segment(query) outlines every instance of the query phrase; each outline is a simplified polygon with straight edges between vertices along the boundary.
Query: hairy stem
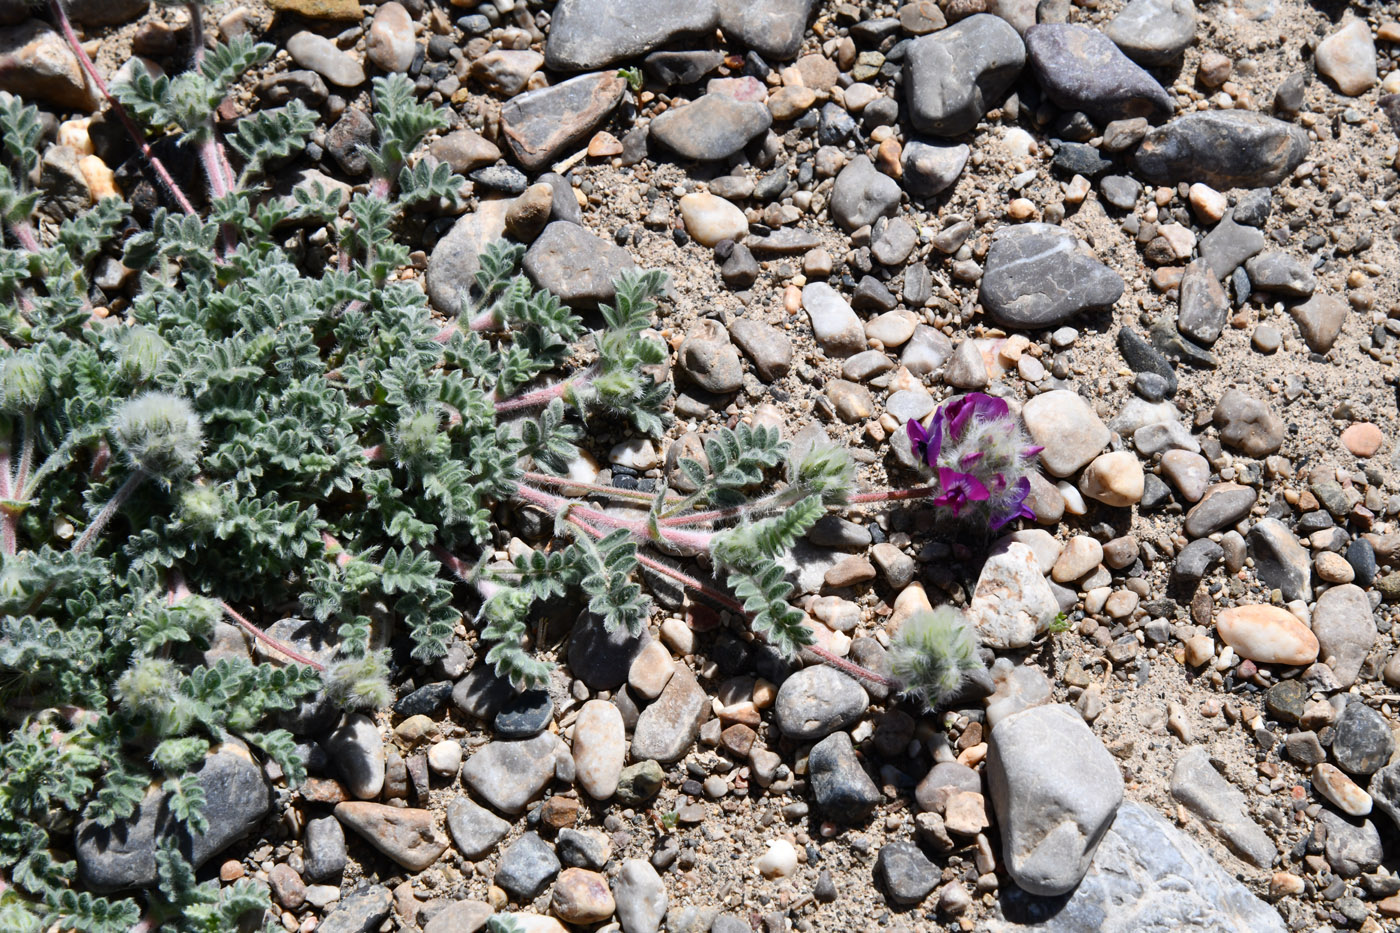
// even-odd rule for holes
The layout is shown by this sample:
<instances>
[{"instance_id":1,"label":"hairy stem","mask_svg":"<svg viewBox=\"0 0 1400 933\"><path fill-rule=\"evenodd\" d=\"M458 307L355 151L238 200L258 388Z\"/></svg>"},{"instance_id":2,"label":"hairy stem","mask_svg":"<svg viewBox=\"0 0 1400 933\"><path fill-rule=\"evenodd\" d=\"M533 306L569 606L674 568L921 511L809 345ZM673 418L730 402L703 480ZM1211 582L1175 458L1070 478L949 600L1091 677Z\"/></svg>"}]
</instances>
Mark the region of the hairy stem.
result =
<instances>
[{"instance_id":1,"label":"hairy stem","mask_svg":"<svg viewBox=\"0 0 1400 933\"><path fill-rule=\"evenodd\" d=\"M11 232L22 247L28 252L35 253L40 251L41 247L34 232L27 222L15 222L10 225Z\"/></svg>"},{"instance_id":2,"label":"hairy stem","mask_svg":"<svg viewBox=\"0 0 1400 933\"><path fill-rule=\"evenodd\" d=\"M0 511L0 549L6 556L13 556L17 551L17 530L19 514L7 507ZM7 436L0 440L0 499L13 499L15 490L10 468L11 450L11 438Z\"/></svg>"},{"instance_id":3,"label":"hairy stem","mask_svg":"<svg viewBox=\"0 0 1400 933\"><path fill-rule=\"evenodd\" d=\"M132 473L98 514L71 549L77 554L84 551L101 532L120 508L147 477L145 470L137 469Z\"/></svg>"},{"instance_id":4,"label":"hairy stem","mask_svg":"<svg viewBox=\"0 0 1400 933\"><path fill-rule=\"evenodd\" d=\"M578 377L572 377L562 381L494 403L497 414L511 412L531 408L542 407L554 399L561 397L578 382Z\"/></svg>"},{"instance_id":5,"label":"hairy stem","mask_svg":"<svg viewBox=\"0 0 1400 933\"><path fill-rule=\"evenodd\" d=\"M21 456L12 486L12 491L22 491L27 486L32 465L36 440L35 422L32 412L25 412L22 417L22 426L23 436L21 444Z\"/></svg>"},{"instance_id":6,"label":"hairy stem","mask_svg":"<svg viewBox=\"0 0 1400 933\"><path fill-rule=\"evenodd\" d=\"M524 472L521 477L523 481L538 485L558 488L581 489L590 494L640 502L649 503L655 498L653 494L637 490L629 490L598 484L573 481L568 478L535 472ZM684 501L683 497L669 496L664 500L668 503L678 503Z\"/></svg>"},{"instance_id":7,"label":"hairy stem","mask_svg":"<svg viewBox=\"0 0 1400 933\"><path fill-rule=\"evenodd\" d=\"M319 672L325 671L324 665L312 659L305 657L278 640L268 635L262 630L236 611L224 601L220 601L220 605L224 613L252 636L295 662L311 668Z\"/></svg>"},{"instance_id":8,"label":"hairy stem","mask_svg":"<svg viewBox=\"0 0 1400 933\"><path fill-rule=\"evenodd\" d=\"M884 490L873 492L854 494L845 501L849 504L865 504L926 498L938 495L941 491L940 487L932 486L925 486L906 489Z\"/></svg>"},{"instance_id":9,"label":"hairy stem","mask_svg":"<svg viewBox=\"0 0 1400 933\"><path fill-rule=\"evenodd\" d=\"M152 151L143 134L130 117L123 105L114 96L79 41L60 0L49 0L49 5L54 17L71 49L85 72L107 102L137 146L142 155L183 212L190 214L196 213L192 204L161 161Z\"/></svg>"},{"instance_id":10,"label":"hairy stem","mask_svg":"<svg viewBox=\"0 0 1400 933\"><path fill-rule=\"evenodd\" d=\"M537 490L523 484L517 486L517 495L526 501L555 512L566 510L570 513L595 524L614 529L622 529L650 541L657 541L657 531L661 542L688 549L708 550L713 536L709 533L674 529L653 529L647 521L625 519L592 509L565 498Z\"/></svg>"}]
</instances>

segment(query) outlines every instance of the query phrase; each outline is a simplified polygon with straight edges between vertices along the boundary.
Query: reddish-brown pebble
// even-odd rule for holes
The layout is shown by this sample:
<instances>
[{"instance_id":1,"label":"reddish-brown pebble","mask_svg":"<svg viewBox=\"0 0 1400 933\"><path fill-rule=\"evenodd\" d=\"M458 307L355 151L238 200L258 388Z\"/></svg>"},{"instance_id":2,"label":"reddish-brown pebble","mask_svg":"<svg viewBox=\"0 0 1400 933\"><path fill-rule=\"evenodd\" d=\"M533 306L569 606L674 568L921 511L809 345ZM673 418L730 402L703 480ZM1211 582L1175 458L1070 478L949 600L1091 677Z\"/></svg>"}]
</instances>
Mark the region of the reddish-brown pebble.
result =
<instances>
[{"instance_id":1,"label":"reddish-brown pebble","mask_svg":"<svg viewBox=\"0 0 1400 933\"><path fill-rule=\"evenodd\" d=\"M1379 449L1383 440L1383 435L1380 429L1374 424L1366 422L1351 425L1342 432L1341 439L1346 448L1354 455L1361 458L1368 458L1374 455Z\"/></svg>"}]
</instances>

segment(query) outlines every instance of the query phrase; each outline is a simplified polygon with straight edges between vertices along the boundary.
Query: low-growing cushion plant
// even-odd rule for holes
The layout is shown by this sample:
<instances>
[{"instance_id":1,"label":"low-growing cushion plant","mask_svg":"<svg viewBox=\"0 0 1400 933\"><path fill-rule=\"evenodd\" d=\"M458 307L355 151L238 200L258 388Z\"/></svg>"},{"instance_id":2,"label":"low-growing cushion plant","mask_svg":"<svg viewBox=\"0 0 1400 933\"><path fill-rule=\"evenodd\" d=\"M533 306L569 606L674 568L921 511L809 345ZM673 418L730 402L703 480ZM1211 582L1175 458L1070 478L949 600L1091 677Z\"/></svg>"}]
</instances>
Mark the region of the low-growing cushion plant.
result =
<instances>
[{"instance_id":1,"label":"low-growing cushion plant","mask_svg":"<svg viewBox=\"0 0 1400 933\"><path fill-rule=\"evenodd\" d=\"M140 231L124 235L129 207L113 198L41 232L35 225L42 198L28 183L41 156L38 112L0 96L0 219L9 238L0 251L0 694L7 718L0 755L0 930L229 930L267 901L251 884L200 884L178 847L166 839L157 853L158 883L140 906L134 898L77 890L70 840L79 818L107 827L131 816L154 781L174 818L195 833L207 826L205 793L192 773L216 744L237 737L276 764L291 785L306 774L282 715L312 697L348 710L390 703L390 640L401 635L419 665L442 656L458 632L474 626L489 664L519 689L543 683L550 666L530 642L540 603L574 595L609 628L641 632L653 615L640 569L663 576L738 617L786 656L804 649L860 678L891 682L817 647L780 559L830 506L950 495L939 486L855 494L850 458L833 447L792 448L775 429L740 425L705 440L705 461L681 459L692 493L646 492L582 483L564 474L598 427L658 436L668 427L665 345L648 331L668 284L656 270L623 274L596 330L518 273L523 247L491 244L456 320L434 319L420 286L404 279L403 215L456 208L464 182L444 166L410 158L424 135L445 124L402 76L374 80L373 180L347 201L318 187L270 196L263 173L301 151L314 122L299 104L246 116L223 140L212 118L229 87L271 49L242 39L196 56L197 69L169 80L135 70L112 104L197 153L207 177L208 210L198 213L156 160L150 164L174 210L158 209ZM910 694L928 703L948 694L975 663L968 629L917 625L900 645ZM491 559L504 540L501 506L539 508L553 523L553 539L506 562ZM114 255L140 276L135 291L109 308L90 278L96 258ZM318 624L334 648L316 652L278 639L266 624L292 615ZM261 643L257 653L240 656L208 651L229 624ZM300 225L334 232L326 256L286 238ZM718 585L682 569L688 557L705 554Z\"/></svg>"}]
</instances>

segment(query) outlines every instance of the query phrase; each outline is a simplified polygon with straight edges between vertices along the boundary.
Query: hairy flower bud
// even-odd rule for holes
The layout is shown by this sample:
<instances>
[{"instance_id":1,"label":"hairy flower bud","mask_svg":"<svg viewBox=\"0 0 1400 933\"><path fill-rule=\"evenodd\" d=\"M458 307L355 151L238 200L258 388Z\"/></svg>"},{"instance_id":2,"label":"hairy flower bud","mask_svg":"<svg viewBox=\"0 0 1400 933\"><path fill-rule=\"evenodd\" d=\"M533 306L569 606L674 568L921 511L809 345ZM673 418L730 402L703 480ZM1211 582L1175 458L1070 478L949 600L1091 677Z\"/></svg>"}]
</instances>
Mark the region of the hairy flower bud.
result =
<instances>
[{"instance_id":1,"label":"hairy flower bud","mask_svg":"<svg viewBox=\"0 0 1400 933\"><path fill-rule=\"evenodd\" d=\"M36 354L24 352L7 357L0 366L0 407L11 413L32 412L41 401L47 388L47 383L42 366Z\"/></svg>"},{"instance_id":2,"label":"hairy flower bud","mask_svg":"<svg viewBox=\"0 0 1400 933\"><path fill-rule=\"evenodd\" d=\"M444 455L448 448L448 438L442 430L438 416L434 413L420 410L407 413L400 417L392 442L393 450L399 463L407 468L435 461Z\"/></svg>"},{"instance_id":3,"label":"hairy flower bud","mask_svg":"<svg viewBox=\"0 0 1400 933\"><path fill-rule=\"evenodd\" d=\"M210 487L191 484L180 494L180 519L194 529L206 532L212 531L225 512L224 502L217 489Z\"/></svg>"},{"instance_id":4,"label":"hairy flower bud","mask_svg":"<svg viewBox=\"0 0 1400 933\"><path fill-rule=\"evenodd\" d=\"M141 470L167 484L172 480L189 474L196 469L202 442L202 426L198 416L186 400L166 393L152 392L127 401L119 410L112 425L112 433L133 468Z\"/></svg>"},{"instance_id":5,"label":"hairy flower bud","mask_svg":"<svg viewBox=\"0 0 1400 933\"><path fill-rule=\"evenodd\" d=\"M134 382L144 382L150 379L158 370L169 348L168 344L159 333L140 325L128 329L124 337L120 360L120 366L124 376Z\"/></svg>"},{"instance_id":6,"label":"hairy flower bud","mask_svg":"<svg viewBox=\"0 0 1400 933\"><path fill-rule=\"evenodd\" d=\"M930 611L919 612L904 622L890 648L891 673L905 694L917 700L930 712L959 691L967 674L985 667L977 655L978 639L972 626L959 611L949 605Z\"/></svg>"}]
</instances>

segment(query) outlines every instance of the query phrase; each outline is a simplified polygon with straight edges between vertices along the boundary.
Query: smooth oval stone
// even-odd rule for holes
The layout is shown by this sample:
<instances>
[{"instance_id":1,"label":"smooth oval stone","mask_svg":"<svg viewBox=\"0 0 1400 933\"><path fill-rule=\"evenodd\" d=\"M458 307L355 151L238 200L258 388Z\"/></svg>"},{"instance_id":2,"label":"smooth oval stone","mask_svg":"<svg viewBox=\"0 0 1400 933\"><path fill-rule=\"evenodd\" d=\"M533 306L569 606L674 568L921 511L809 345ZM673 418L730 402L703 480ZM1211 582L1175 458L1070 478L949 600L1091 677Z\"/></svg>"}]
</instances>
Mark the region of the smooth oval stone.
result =
<instances>
[{"instance_id":1,"label":"smooth oval stone","mask_svg":"<svg viewBox=\"0 0 1400 933\"><path fill-rule=\"evenodd\" d=\"M531 172L542 169L564 152L577 147L600 125L620 102L627 89L627 82L613 71L587 74L511 98L501 107L500 125L510 151L523 168Z\"/></svg>"},{"instance_id":2,"label":"smooth oval stone","mask_svg":"<svg viewBox=\"0 0 1400 933\"><path fill-rule=\"evenodd\" d=\"M1312 778L1314 788L1326 799L1348 815L1359 817L1368 815L1373 807L1373 798L1337 767L1326 763L1320 763L1314 766Z\"/></svg>"},{"instance_id":3,"label":"smooth oval stone","mask_svg":"<svg viewBox=\"0 0 1400 933\"><path fill-rule=\"evenodd\" d=\"M684 106L670 109L655 118L650 125L649 139L686 159L705 161L725 159L739 151L752 140L768 130L772 122L771 113L765 104L753 101L740 101L725 94L709 93Z\"/></svg>"},{"instance_id":4,"label":"smooth oval stone","mask_svg":"<svg viewBox=\"0 0 1400 933\"><path fill-rule=\"evenodd\" d=\"M683 35L712 31L718 22L719 12L714 0L561 0L553 8L545 50L548 68L559 71L582 71L602 68L652 51Z\"/></svg>"},{"instance_id":5,"label":"smooth oval stone","mask_svg":"<svg viewBox=\"0 0 1400 933\"><path fill-rule=\"evenodd\" d=\"M1108 37L1130 58L1139 64L1150 67L1166 65L1178 59L1196 36L1196 9L1193 0L1131 0L1111 22L1106 31Z\"/></svg>"},{"instance_id":6,"label":"smooth oval stone","mask_svg":"<svg viewBox=\"0 0 1400 933\"><path fill-rule=\"evenodd\" d=\"M1134 161L1140 177L1154 184L1203 183L1220 190L1236 187L1254 188L1274 186L1290 175L1308 155L1310 146L1307 130L1252 111L1229 110L1201 112L1182 116L1149 131L1135 154Z\"/></svg>"},{"instance_id":7,"label":"smooth oval stone","mask_svg":"<svg viewBox=\"0 0 1400 933\"><path fill-rule=\"evenodd\" d=\"M627 753L627 743L624 723L621 713L612 703L602 700L592 700L583 705L575 722L572 749L578 782L591 797L598 800L607 800L615 794Z\"/></svg>"},{"instance_id":8,"label":"smooth oval stone","mask_svg":"<svg viewBox=\"0 0 1400 933\"><path fill-rule=\"evenodd\" d=\"M1288 611L1278 607L1266 605L1249 605L1223 609L1216 618L1217 631L1222 640L1244 658L1261 663L1274 663L1296 666L1310 664L1317 659L1319 648L1318 640L1308 628Z\"/></svg>"},{"instance_id":9,"label":"smooth oval stone","mask_svg":"<svg viewBox=\"0 0 1400 933\"><path fill-rule=\"evenodd\" d=\"M905 55L903 77L910 120L918 130L940 136L958 136L973 129L995 100L1007 90L1022 70L1025 60L1025 47L1015 29L1000 17L982 13L968 17L949 27L911 42Z\"/></svg>"},{"instance_id":10,"label":"smooth oval stone","mask_svg":"<svg viewBox=\"0 0 1400 933\"><path fill-rule=\"evenodd\" d=\"M712 247L724 240L737 240L748 231L748 222L743 212L736 206L723 198L704 192L693 192L681 198L678 207L687 232L693 238L703 246Z\"/></svg>"}]
</instances>

